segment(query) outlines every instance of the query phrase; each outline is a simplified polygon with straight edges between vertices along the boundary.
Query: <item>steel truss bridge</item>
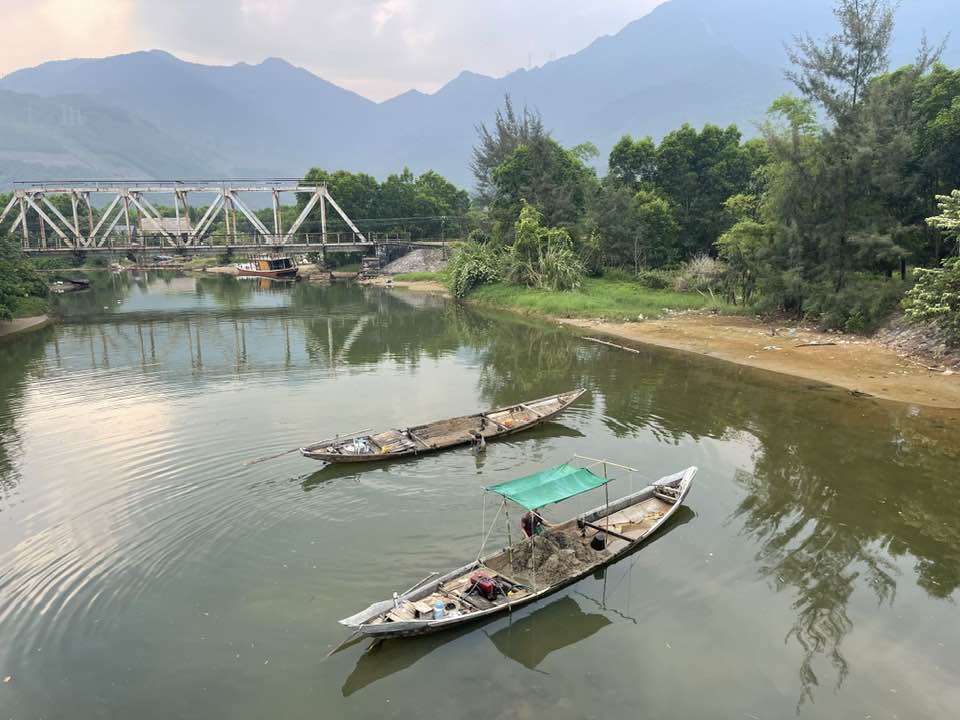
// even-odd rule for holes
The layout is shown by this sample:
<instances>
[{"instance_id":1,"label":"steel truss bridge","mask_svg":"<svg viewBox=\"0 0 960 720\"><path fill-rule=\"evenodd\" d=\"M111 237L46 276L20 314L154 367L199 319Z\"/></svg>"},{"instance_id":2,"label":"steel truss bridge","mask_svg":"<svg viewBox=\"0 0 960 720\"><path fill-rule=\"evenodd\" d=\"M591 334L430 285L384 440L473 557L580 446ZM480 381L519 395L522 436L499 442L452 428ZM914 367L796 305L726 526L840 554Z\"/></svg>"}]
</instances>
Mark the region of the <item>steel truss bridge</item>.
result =
<instances>
[{"instance_id":1,"label":"steel truss bridge","mask_svg":"<svg viewBox=\"0 0 960 720\"><path fill-rule=\"evenodd\" d=\"M189 255L227 250L266 252L377 252L383 245L400 243L400 238L369 237L360 231L322 184L310 185L295 181L214 181L192 182L170 181L91 181L15 183L13 195L0 214L0 228L20 237L23 252L33 254L141 253L148 252ZM310 198L292 225L284 229L280 202L282 193L304 194ZM268 227L240 196L252 193L268 194L272 199L272 223ZM190 218L190 195L213 198L195 225ZM304 222L319 204L321 222L320 233L303 233ZM346 225L350 232L328 232L328 206ZM174 217L163 217L149 197L170 199L166 207L173 207ZM66 214L51 201L54 196L69 196L70 208ZM212 233L216 220L222 219L223 232ZM238 217L246 219L246 226L238 229ZM101 213L94 208L105 207Z\"/></svg>"}]
</instances>

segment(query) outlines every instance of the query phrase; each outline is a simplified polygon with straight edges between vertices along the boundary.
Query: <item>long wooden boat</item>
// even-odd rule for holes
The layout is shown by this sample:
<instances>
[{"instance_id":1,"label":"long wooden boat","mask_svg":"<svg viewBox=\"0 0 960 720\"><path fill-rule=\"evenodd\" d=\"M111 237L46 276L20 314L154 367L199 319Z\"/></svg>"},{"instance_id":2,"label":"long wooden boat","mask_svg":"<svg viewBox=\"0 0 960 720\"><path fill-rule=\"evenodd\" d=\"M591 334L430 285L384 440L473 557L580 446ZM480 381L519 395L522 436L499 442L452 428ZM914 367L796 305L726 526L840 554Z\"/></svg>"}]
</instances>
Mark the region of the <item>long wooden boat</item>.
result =
<instances>
[{"instance_id":1,"label":"long wooden boat","mask_svg":"<svg viewBox=\"0 0 960 720\"><path fill-rule=\"evenodd\" d=\"M271 278L295 278L298 273L298 268L288 256L261 256L236 265L237 273L241 276Z\"/></svg>"},{"instance_id":2,"label":"long wooden boat","mask_svg":"<svg viewBox=\"0 0 960 720\"><path fill-rule=\"evenodd\" d=\"M304 457L334 463L379 461L441 450L474 442L479 434L486 441L520 432L551 419L567 408L586 392L583 388L568 392L475 414L452 418L405 429L392 429L374 434L348 438L338 438L309 445L299 449Z\"/></svg>"},{"instance_id":3,"label":"long wooden boat","mask_svg":"<svg viewBox=\"0 0 960 720\"><path fill-rule=\"evenodd\" d=\"M691 488L697 467L690 468L664 477L639 491L551 527L544 533L511 545L487 557L479 558L437 578L423 581L410 590L369 606L366 610L338 621L358 634L378 638L417 636L453 628L521 606L551 594L630 553L664 526L684 502ZM563 576L542 578L538 584L536 561L524 564L522 557L533 558L540 544L573 550L576 558L585 558ZM492 599L480 590L480 577L490 578L497 589ZM558 485L569 488L571 476L564 476ZM563 499L582 491L560 490ZM606 481L601 480L592 487L601 486ZM488 489L499 493L496 486Z\"/></svg>"}]
</instances>

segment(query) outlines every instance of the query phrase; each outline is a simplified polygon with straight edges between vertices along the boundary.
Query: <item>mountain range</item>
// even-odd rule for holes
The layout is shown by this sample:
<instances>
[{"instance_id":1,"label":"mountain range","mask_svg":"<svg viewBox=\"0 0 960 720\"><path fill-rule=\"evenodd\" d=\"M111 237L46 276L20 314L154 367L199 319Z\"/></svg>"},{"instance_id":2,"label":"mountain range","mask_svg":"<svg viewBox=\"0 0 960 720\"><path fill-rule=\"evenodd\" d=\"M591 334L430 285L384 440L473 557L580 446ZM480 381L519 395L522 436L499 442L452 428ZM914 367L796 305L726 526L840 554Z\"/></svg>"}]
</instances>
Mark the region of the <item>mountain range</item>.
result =
<instances>
[{"instance_id":1,"label":"mountain range","mask_svg":"<svg viewBox=\"0 0 960 720\"><path fill-rule=\"evenodd\" d=\"M478 123L489 122L505 96L539 110L556 138L564 144L596 143L603 159L621 134L661 136L684 123L737 124L749 136L773 99L790 89L782 74L787 62L784 46L798 32L821 36L835 28L831 0L669 0L613 35L601 37L579 52L542 65L496 78L465 71L431 95L412 90L379 104L274 57L255 65L211 66L185 62L164 51L152 50L104 58L57 61L13 72L0 79L0 185L15 180L110 178L142 179L300 176L309 166L367 172L381 178L406 166L418 173L432 168L465 187L472 183L468 165ZM893 67L911 61L925 31L935 43L960 26L954 0L908 0L900 5L891 56ZM942 59L949 65L960 65L960 42L948 44Z\"/></svg>"}]
</instances>

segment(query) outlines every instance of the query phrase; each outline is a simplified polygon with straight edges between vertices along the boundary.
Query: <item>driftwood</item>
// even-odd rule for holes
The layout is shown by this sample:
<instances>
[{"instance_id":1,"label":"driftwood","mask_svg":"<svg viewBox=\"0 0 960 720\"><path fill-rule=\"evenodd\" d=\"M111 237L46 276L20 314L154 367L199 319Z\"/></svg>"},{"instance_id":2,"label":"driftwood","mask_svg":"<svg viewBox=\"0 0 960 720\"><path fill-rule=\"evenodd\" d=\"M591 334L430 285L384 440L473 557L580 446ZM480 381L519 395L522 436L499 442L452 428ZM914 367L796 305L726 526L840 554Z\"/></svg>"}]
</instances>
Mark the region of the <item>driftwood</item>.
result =
<instances>
[{"instance_id":1,"label":"driftwood","mask_svg":"<svg viewBox=\"0 0 960 720\"><path fill-rule=\"evenodd\" d=\"M606 341L602 340L598 338L590 337L586 337L585 340L626 351L638 354L642 351L636 349Z\"/></svg>"},{"instance_id":2,"label":"driftwood","mask_svg":"<svg viewBox=\"0 0 960 720\"><path fill-rule=\"evenodd\" d=\"M795 348L811 347L830 346L834 346L838 343L830 341L823 342L815 341L813 342L803 343L794 345Z\"/></svg>"}]
</instances>

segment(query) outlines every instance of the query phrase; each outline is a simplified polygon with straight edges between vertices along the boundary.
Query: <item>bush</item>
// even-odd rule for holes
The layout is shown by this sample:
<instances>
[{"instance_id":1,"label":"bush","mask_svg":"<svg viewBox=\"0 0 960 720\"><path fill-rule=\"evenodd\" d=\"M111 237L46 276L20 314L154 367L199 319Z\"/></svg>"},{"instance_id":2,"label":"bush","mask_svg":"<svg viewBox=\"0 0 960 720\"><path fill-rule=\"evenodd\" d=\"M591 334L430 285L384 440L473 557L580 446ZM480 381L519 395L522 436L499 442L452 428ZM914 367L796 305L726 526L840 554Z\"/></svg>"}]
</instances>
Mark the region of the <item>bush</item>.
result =
<instances>
[{"instance_id":1,"label":"bush","mask_svg":"<svg viewBox=\"0 0 960 720\"><path fill-rule=\"evenodd\" d=\"M46 279L37 272L31 262L22 255L18 245L7 239L1 239L0 244L0 319L8 319L18 313L29 311L46 304L36 300L46 298L48 291Z\"/></svg>"},{"instance_id":2,"label":"bush","mask_svg":"<svg viewBox=\"0 0 960 720\"><path fill-rule=\"evenodd\" d=\"M905 284L898 280L870 275L854 275L849 278L845 286L837 292L829 282L808 287L804 313L807 318L816 322L821 329L863 334L873 332L897 309L904 294Z\"/></svg>"},{"instance_id":3,"label":"bush","mask_svg":"<svg viewBox=\"0 0 960 720\"><path fill-rule=\"evenodd\" d=\"M647 269L639 271L635 279L643 286L650 289L659 290L671 288L675 283L676 279L673 274L667 271L658 269Z\"/></svg>"},{"instance_id":4,"label":"bush","mask_svg":"<svg viewBox=\"0 0 960 720\"><path fill-rule=\"evenodd\" d=\"M572 238L565 228L549 227L542 224L542 215L532 206L524 204L515 227L515 240L506 259L504 275L511 283L543 289L569 290L577 287L585 276L584 262L574 249Z\"/></svg>"},{"instance_id":5,"label":"bush","mask_svg":"<svg viewBox=\"0 0 960 720\"><path fill-rule=\"evenodd\" d=\"M473 241L468 241L463 246L454 256L448 266L449 278L449 287L455 297L463 297L474 288L485 284L497 282L501 277L501 262L499 253L489 245L483 244Z\"/></svg>"},{"instance_id":6,"label":"bush","mask_svg":"<svg viewBox=\"0 0 960 720\"><path fill-rule=\"evenodd\" d=\"M701 254L686 262L680 269L673 281L675 290L682 292L691 292L712 293L721 289L726 271L726 267L724 263L705 254Z\"/></svg>"},{"instance_id":7,"label":"bush","mask_svg":"<svg viewBox=\"0 0 960 720\"><path fill-rule=\"evenodd\" d=\"M941 328L951 345L956 346L960 345L960 258L945 259L942 269L914 269L915 286L906 293L903 303L906 313L912 319L933 321Z\"/></svg>"},{"instance_id":8,"label":"bush","mask_svg":"<svg viewBox=\"0 0 960 720\"><path fill-rule=\"evenodd\" d=\"M488 244L491 239L490 235L483 228L475 228L469 232L467 236L467 241L479 244Z\"/></svg>"},{"instance_id":9,"label":"bush","mask_svg":"<svg viewBox=\"0 0 960 720\"><path fill-rule=\"evenodd\" d=\"M619 282L632 282L636 281L636 276L634 272L621 267L605 267L602 271L602 279Z\"/></svg>"}]
</instances>

